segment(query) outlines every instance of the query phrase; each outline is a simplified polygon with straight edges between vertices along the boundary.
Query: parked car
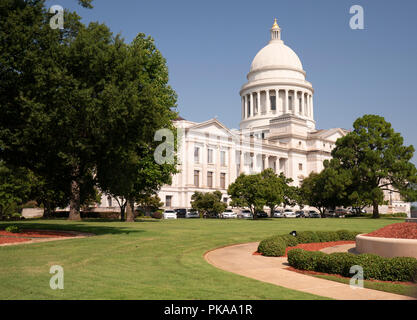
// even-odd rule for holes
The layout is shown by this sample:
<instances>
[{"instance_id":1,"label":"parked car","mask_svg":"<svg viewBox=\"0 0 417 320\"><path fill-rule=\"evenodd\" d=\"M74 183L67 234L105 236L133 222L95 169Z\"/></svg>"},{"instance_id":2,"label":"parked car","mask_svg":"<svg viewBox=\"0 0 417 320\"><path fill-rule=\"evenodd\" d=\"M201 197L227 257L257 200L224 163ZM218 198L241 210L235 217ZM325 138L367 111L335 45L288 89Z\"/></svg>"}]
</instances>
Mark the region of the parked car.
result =
<instances>
[{"instance_id":1,"label":"parked car","mask_svg":"<svg viewBox=\"0 0 417 320\"><path fill-rule=\"evenodd\" d=\"M272 215L273 218L284 218L283 212L279 210L275 210Z\"/></svg>"},{"instance_id":2,"label":"parked car","mask_svg":"<svg viewBox=\"0 0 417 320\"><path fill-rule=\"evenodd\" d=\"M230 218L237 218L237 214L230 209L226 209L223 213L220 214L220 217L225 219Z\"/></svg>"},{"instance_id":3,"label":"parked car","mask_svg":"<svg viewBox=\"0 0 417 320\"><path fill-rule=\"evenodd\" d=\"M187 209L183 208L178 208L180 209L175 209L175 211L177 214L177 218L186 218Z\"/></svg>"},{"instance_id":4,"label":"parked car","mask_svg":"<svg viewBox=\"0 0 417 320\"><path fill-rule=\"evenodd\" d=\"M309 218L313 217L313 214L314 216L317 212L313 210L309 210L307 214L306 212L306 217L310 217Z\"/></svg>"},{"instance_id":5,"label":"parked car","mask_svg":"<svg viewBox=\"0 0 417 320\"><path fill-rule=\"evenodd\" d=\"M348 213L346 209L336 209L335 212L335 216L338 217L346 217L344 216Z\"/></svg>"},{"instance_id":6,"label":"parked car","mask_svg":"<svg viewBox=\"0 0 417 320\"><path fill-rule=\"evenodd\" d=\"M325 216L328 217L332 218L335 217L336 217L335 211L333 210L326 210L325 212Z\"/></svg>"},{"instance_id":7,"label":"parked car","mask_svg":"<svg viewBox=\"0 0 417 320\"><path fill-rule=\"evenodd\" d=\"M251 212L249 211L251 210L242 210L237 216L238 218L245 219L249 219L253 218L253 216Z\"/></svg>"},{"instance_id":8,"label":"parked car","mask_svg":"<svg viewBox=\"0 0 417 320\"><path fill-rule=\"evenodd\" d=\"M296 215L292 209L285 209L283 213L284 217L287 218L295 218L296 216Z\"/></svg>"},{"instance_id":9,"label":"parked car","mask_svg":"<svg viewBox=\"0 0 417 320\"><path fill-rule=\"evenodd\" d=\"M177 212L174 210L170 210L168 209L164 211L163 216L164 219L177 219Z\"/></svg>"},{"instance_id":10,"label":"parked car","mask_svg":"<svg viewBox=\"0 0 417 320\"><path fill-rule=\"evenodd\" d=\"M305 212L303 210L299 210L295 212L296 218L305 218L306 216Z\"/></svg>"},{"instance_id":11,"label":"parked car","mask_svg":"<svg viewBox=\"0 0 417 320\"><path fill-rule=\"evenodd\" d=\"M198 211L194 209L188 209L186 213L186 218L200 218L200 215Z\"/></svg>"},{"instance_id":12,"label":"parked car","mask_svg":"<svg viewBox=\"0 0 417 320\"><path fill-rule=\"evenodd\" d=\"M320 213L314 211L314 213L313 211L310 215L310 218L321 218L321 217Z\"/></svg>"},{"instance_id":13,"label":"parked car","mask_svg":"<svg viewBox=\"0 0 417 320\"><path fill-rule=\"evenodd\" d=\"M256 214L256 218L268 218L268 214L266 212L262 211L257 211Z\"/></svg>"},{"instance_id":14,"label":"parked car","mask_svg":"<svg viewBox=\"0 0 417 320\"><path fill-rule=\"evenodd\" d=\"M213 219L219 218L219 214L214 212L208 212L204 214L204 218L215 218Z\"/></svg>"}]
</instances>

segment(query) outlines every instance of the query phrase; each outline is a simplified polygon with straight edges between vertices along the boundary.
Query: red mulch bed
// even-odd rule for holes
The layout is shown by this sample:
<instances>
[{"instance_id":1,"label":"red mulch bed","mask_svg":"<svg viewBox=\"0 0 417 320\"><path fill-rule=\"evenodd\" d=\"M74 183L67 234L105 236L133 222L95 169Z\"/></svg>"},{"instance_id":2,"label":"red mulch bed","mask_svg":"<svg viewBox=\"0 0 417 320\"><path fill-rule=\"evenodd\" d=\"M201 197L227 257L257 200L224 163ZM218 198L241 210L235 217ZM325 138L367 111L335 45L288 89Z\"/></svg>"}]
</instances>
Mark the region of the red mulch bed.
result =
<instances>
[{"instance_id":1,"label":"red mulch bed","mask_svg":"<svg viewBox=\"0 0 417 320\"><path fill-rule=\"evenodd\" d=\"M37 239L58 238L72 237L77 236L73 234L68 232L55 231L43 230L24 230L19 233L14 233L8 232L4 230L0 230L0 244L6 244L26 242Z\"/></svg>"},{"instance_id":2,"label":"red mulch bed","mask_svg":"<svg viewBox=\"0 0 417 320\"><path fill-rule=\"evenodd\" d=\"M318 251L322 249L327 247L331 247L339 245L349 244L353 244L356 242L354 241L333 241L331 242L311 243L298 244L297 246L291 247L287 247L286 249L286 253L284 257L287 257L287 254L289 250L300 248L298 249L303 249L307 251ZM258 252L254 252L253 255L262 255L262 254Z\"/></svg>"},{"instance_id":3,"label":"red mulch bed","mask_svg":"<svg viewBox=\"0 0 417 320\"><path fill-rule=\"evenodd\" d=\"M0 237L0 244L16 243L25 242L31 241L31 239L24 238L8 237Z\"/></svg>"},{"instance_id":4,"label":"red mulch bed","mask_svg":"<svg viewBox=\"0 0 417 320\"><path fill-rule=\"evenodd\" d=\"M376 237L388 238L411 239L417 239L417 223L409 222L405 222L403 223L397 223L389 225L365 235L365 236Z\"/></svg>"},{"instance_id":5,"label":"red mulch bed","mask_svg":"<svg viewBox=\"0 0 417 320\"><path fill-rule=\"evenodd\" d=\"M336 274L331 274L313 271L302 270L296 269L295 268L290 266L290 267L285 268L285 269L299 273L303 274L312 275L326 275L338 277L338 278L351 279L351 278L340 276L342 275ZM391 281L386 281L369 279L364 281L368 281L384 283L402 284L407 285L416 286L416 284L412 282Z\"/></svg>"},{"instance_id":6,"label":"red mulch bed","mask_svg":"<svg viewBox=\"0 0 417 320\"><path fill-rule=\"evenodd\" d=\"M74 237L75 235L71 233L58 231L40 230L23 230L22 232L18 233L13 233L2 230L1 229L0 234L0 238L2 238L1 236L5 236L17 238L23 237L32 238L47 238L66 237Z\"/></svg>"}]
</instances>

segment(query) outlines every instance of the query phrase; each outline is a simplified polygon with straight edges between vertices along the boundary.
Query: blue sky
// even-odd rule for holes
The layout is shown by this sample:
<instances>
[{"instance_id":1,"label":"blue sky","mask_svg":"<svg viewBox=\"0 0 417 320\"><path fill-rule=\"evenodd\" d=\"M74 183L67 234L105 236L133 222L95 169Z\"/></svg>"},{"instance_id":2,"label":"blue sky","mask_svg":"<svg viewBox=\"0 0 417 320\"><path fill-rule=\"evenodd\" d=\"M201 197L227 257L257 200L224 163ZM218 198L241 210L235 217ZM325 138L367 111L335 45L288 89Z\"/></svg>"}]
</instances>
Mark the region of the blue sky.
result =
<instances>
[{"instance_id":1,"label":"blue sky","mask_svg":"<svg viewBox=\"0 0 417 320\"><path fill-rule=\"evenodd\" d=\"M55 0L46 2L50 5L57 4L78 12L84 22L97 21L107 24L114 33L121 33L128 43L140 32L151 35L167 61L170 73L170 83L178 94L178 109L184 118L195 121L203 121L216 117L230 128L238 128L240 117L240 106L239 89L245 83L251 62L256 54L269 41L269 30L276 16L282 31L282 40L299 55L308 79L315 89L314 103L317 128L341 127L349 129L356 118L364 114L377 114L385 117L403 136L406 144L413 144L417 149L417 18L417 0L390 1L300 0L264 0L256 1L236 0L218 1L182 0L172 1L94 0L94 10L82 9L75 0ZM349 28L350 6L360 4L364 8L365 30L353 30Z\"/></svg>"}]
</instances>

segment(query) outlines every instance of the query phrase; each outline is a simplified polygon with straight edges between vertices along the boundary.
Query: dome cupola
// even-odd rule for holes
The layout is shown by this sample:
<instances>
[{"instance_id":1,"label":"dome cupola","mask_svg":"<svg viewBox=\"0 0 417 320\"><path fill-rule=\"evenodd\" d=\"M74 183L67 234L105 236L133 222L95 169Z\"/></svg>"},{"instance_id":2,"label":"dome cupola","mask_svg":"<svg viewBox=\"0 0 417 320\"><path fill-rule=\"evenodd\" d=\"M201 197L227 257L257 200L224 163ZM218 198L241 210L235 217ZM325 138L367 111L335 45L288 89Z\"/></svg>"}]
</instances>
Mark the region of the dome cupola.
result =
<instances>
[{"instance_id":1,"label":"dome cupola","mask_svg":"<svg viewBox=\"0 0 417 320\"><path fill-rule=\"evenodd\" d=\"M270 120L284 114L294 114L306 120L308 127L314 128L313 109L313 93L314 91L310 82L306 81L306 75L301 62L297 55L291 48L287 46L281 38L281 30L276 18L270 30L270 40L267 45L258 52L253 60L247 77L248 81L240 90L240 94L242 98L242 120L240 125L241 129L262 128L267 128Z\"/></svg>"}]
</instances>

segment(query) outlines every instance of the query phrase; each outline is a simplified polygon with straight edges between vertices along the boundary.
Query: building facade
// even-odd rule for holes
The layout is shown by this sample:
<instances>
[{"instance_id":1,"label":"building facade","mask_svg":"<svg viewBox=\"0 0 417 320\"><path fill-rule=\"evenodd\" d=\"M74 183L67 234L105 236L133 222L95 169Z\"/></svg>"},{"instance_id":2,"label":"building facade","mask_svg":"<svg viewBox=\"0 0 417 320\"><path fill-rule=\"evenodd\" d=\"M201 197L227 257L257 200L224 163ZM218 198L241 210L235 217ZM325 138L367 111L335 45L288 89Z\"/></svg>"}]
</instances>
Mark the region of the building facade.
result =
<instances>
[{"instance_id":1,"label":"building facade","mask_svg":"<svg viewBox=\"0 0 417 320\"><path fill-rule=\"evenodd\" d=\"M199 123L179 118L174 122L179 131L178 140L179 173L173 176L172 184L163 186L158 195L164 204L164 208L190 208L191 197L196 191L205 192L222 191L223 201L228 202L227 187L242 173L256 173L271 167L277 174L282 173L293 179L293 185L298 185L312 172L320 172L323 168L323 161L331 158L331 153L337 139L346 135L348 131L340 128L317 130L314 118L314 90L312 84L306 80L306 73L298 56L292 49L285 45L281 37L281 30L275 20L270 32L270 42L258 52L251 64L246 83L240 89L241 107L240 129L231 130L215 118ZM386 199L390 205L381 206L380 212L410 212L410 204L402 202L398 195L386 193ZM115 207L117 203L109 197L103 196L101 207Z\"/></svg>"},{"instance_id":2,"label":"building facade","mask_svg":"<svg viewBox=\"0 0 417 320\"><path fill-rule=\"evenodd\" d=\"M228 201L227 188L237 177L241 173L255 173L271 167L278 174L282 172L293 180L294 185L298 185L311 171L320 172L323 168L323 160L331 158L331 152L337 139L345 135L348 131L338 128L317 131L314 116L314 90L312 84L306 80L306 73L299 58L293 50L285 45L281 37L281 29L275 21L270 31L271 37L269 42L254 58L247 76L247 81L240 90L241 104L241 118L239 130L230 130L215 118L202 123L193 122L180 118L174 122L180 133L178 154L180 159L179 169L180 173L174 176L172 185L163 187L158 195L168 208L189 208L192 194L196 191L207 192L218 190L222 192L224 201Z\"/></svg>"}]
</instances>

